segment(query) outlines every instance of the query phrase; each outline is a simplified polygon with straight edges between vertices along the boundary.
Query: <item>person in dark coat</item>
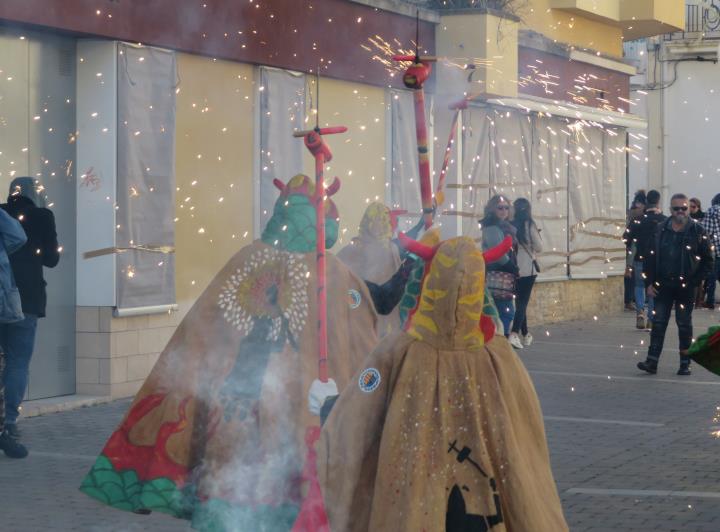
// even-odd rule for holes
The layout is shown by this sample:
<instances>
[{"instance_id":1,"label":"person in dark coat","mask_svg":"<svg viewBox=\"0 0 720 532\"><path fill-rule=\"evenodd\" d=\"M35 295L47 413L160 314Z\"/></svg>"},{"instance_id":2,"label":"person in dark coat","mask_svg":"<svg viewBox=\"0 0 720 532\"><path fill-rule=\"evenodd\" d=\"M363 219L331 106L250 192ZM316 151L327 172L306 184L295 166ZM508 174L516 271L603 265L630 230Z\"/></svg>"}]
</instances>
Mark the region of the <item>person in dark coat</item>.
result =
<instances>
[{"instance_id":1,"label":"person in dark coat","mask_svg":"<svg viewBox=\"0 0 720 532\"><path fill-rule=\"evenodd\" d=\"M43 186L33 177L20 177L12 181L7 203L0 206L11 216L20 222L27 236L27 243L10 257L10 261L15 281L20 293L25 320L19 322L0 325L0 345L6 354L6 365L4 378L6 411L5 416L6 431L14 438L19 438L17 427L19 408L26 391L30 362L34 346L38 318L45 317L46 307L46 284L43 274L43 267L53 268L58 264L60 255L53 212L44 207Z\"/></svg>"},{"instance_id":2,"label":"person in dark coat","mask_svg":"<svg viewBox=\"0 0 720 532\"><path fill-rule=\"evenodd\" d=\"M644 271L655 237L657 227L668 219L660 211L661 194L655 190L650 190L646 195L646 207L642 216L633 218L629 224L624 237L627 249L630 254L634 248L633 269L635 278L636 324L637 329L645 329L650 327L655 316L654 299L646 290Z\"/></svg>"},{"instance_id":3,"label":"person in dark coat","mask_svg":"<svg viewBox=\"0 0 720 532\"><path fill-rule=\"evenodd\" d=\"M683 194L675 194L671 199L672 217L658 225L654 236L647 249L648 253L644 264L645 282L648 295L655 298L655 316L652 326L651 339L646 360L638 363L637 368L655 375L663 347L666 331L673 307L678 328L680 357L680 367L677 374L683 376L691 375L688 351L693 341L692 313L694 306L695 289L714 267L713 251L704 228L689 216L688 198Z\"/></svg>"}]
</instances>

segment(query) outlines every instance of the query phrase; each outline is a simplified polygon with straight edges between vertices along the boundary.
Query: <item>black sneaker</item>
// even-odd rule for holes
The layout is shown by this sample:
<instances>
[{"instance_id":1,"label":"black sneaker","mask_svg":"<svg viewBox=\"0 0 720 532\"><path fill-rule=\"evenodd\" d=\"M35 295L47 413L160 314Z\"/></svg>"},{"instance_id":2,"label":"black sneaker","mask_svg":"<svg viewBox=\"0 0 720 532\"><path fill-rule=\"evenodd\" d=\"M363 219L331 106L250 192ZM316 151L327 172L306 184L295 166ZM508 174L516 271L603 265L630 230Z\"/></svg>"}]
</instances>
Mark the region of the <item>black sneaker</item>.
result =
<instances>
[{"instance_id":1,"label":"black sneaker","mask_svg":"<svg viewBox=\"0 0 720 532\"><path fill-rule=\"evenodd\" d=\"M21 437L21 434L17 424L6 424L5 427L5 431L9 436L11 438L15 440L15 441L19 441Z\"/></svg>"},{"instance_id":2,"label":"black sneaker","mask_svg":"<svg viewBox=\"0 0 720 532\"><path fill-rule=\"evenodd\" d=\"M646 360L637 363L638 369L642 370L650 374L657 374L657 363L650 360Z\"/></svg>"},{"instance_id":3,"label":"black sneaker","mask_svg":"<svg viewBox=\"0 0 720 532\"><path fill-rule=\"evenodd\" d=\"M8 433L6 429L0 436L0 449L4 452L7 457L12 458L21 459L28 456L28 450Z\"/></svg>"},{"instance_id":4,"label":"black sneaker","mask_svg":"<svg viewBox=\"0 0 720 532\"><path fill-rule=\"evenodd\" d=\"M681 364L677 372L677 375L682 376L686 376L691 375L691 371L689 365L690 364Z\"/></svg>"}]
</instances>

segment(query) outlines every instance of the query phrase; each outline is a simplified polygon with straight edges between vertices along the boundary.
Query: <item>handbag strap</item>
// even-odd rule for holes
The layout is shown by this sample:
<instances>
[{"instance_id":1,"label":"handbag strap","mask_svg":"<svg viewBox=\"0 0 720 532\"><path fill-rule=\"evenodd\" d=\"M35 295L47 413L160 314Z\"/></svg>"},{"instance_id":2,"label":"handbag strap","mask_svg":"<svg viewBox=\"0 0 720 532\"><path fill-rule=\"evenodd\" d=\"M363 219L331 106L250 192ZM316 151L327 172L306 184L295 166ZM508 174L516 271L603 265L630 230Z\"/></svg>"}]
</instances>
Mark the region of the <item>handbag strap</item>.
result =
<instances>
[{"instance_id":1,"label":"handbag strap","mask_svg":"<svg viewBox=\"0 0 720 532\"><path fill-rule=\"evenodd\" d=\"M523 247L525 250L530 256L534 261L533 255L530 251L527 246L518 239L516 239L519 245ZM533 223L528 223L528 230L531 231L533 226L536 227L536 231L537 230L537 226Z\"/></svg>"},{"instance_id":2,"label":"handbag strap","mask_svg":"<svg viewBox=\"0 0 720 532\"><path fill-rule=\"evenodd\" d=\"M537 259L533 257L533 255L527 247L527 246L518 240L518 244L523 247L530 257L532 262L531 274L533 269L535 269L539 275L540 271L537 263Z\"/></svg>"},{"instance_id":3,"label":"handbag strap","mask_svg":"<svg viewBox=\"0 0 720 532\"><path fill-rule=\"evenodd\" d=\"M527 246L518 240L519 245L523 247L530 257L533 262L537 261L536 260L536 259L527 247Z\"/></svg>"}]
</instances>

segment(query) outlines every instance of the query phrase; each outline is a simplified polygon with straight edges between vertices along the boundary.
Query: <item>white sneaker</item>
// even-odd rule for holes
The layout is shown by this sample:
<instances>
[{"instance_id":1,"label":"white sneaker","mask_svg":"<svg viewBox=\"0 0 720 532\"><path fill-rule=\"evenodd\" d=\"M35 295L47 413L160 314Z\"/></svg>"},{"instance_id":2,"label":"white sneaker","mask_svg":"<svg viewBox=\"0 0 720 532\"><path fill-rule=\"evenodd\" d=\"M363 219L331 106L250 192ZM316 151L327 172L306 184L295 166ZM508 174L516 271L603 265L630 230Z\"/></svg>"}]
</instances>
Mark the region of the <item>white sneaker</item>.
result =
<instances>
[{"instance_id":1,"label":"white sneaker","mask_svg":"<svg viewBox=\"0 0 720 532\"><path fill-rule=\"evenodd\" d=\"M525 347L529 347L532 345L533 341L533 337L531 333L528 333L528 334L524 336L523 341Z\"/></svg>"},{"instance_id":2,"label":"white sneaker","mask_svg":"<svg viewBox=\"0 0 720 532\"><path fill-rule=\"evenodd\" d=\"M518 349L523 349L523 344L518 334L513 332L512 331L509 337L509 341L514 348Z\"/></svg>"}]
</instances>

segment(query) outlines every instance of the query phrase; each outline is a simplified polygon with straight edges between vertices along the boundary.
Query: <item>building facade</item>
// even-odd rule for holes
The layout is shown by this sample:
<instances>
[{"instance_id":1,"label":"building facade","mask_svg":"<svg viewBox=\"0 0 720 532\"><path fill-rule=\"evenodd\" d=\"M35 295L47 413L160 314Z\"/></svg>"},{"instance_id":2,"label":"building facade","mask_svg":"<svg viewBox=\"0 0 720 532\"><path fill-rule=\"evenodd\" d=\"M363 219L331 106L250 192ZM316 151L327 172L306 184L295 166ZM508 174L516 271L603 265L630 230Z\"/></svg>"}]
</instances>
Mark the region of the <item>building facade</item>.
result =
<instances>
[{"instance_id":1,"label":"building facade","mask_svg":"<svg viewBox=\"0 0 720 532\"><path fill-rule=\"evenodd\" d=\"M720 120L720 87L720 67L718 63L718 50L720 46L720 1L687 1L685 27L680 31L628 44L626 52L638 67L638 75L632 78L632 95L637 104L636 112L647 119L649 127L645 135L636 135L631 141L630 178L630 190L656 188L662 192L667 202L673 193L682 192L701 199L704 209L708 208L712 197L720 192L720 165L714 155L715 128Z\"/></svg>"},{"instance_id":2,"label":"building facade","mask_svg":"<svg viewBox=\"0 0 720 532\"><path fill-rule=\"evenodd\" d=\"M327 170L343 181L335 198L341 214L340 246L355 235L364 209L372 200L382 200L410 211L404 224L412 224L420 213L412 94L402 86L401 70L391 62L392 53L417 51L439 58L427 87L435 178L445 154L454 113L448 105L465 97L469 104L458 116L448 171L447 197L439 219L445 233L477 235L483 204L494 193L531 198L546 241L542 278L532 316L536 323L607 312L619 301L624 257L619 237L625 221L627 134L646 126L631 107L630 78L636 70L622 58L623 39L651 36L683 25L684 10L673 9L672 2L532 0L513 14L459 4L438 10L390 0L247 1L117 1L8 0L0 5L0 188L19 175L33 175L45 185L64 250L60 268L48 273L49 311L41 326L31 374L30 399L74 393L118 397L135 394L183 316L215 274L239 248L257 238L275 199L271 181L310 171L312 162L291 132L313 123L318 107L320 124L347 125L349 133L329 139L334 156Z\"/></svg>"}]
</instances>

